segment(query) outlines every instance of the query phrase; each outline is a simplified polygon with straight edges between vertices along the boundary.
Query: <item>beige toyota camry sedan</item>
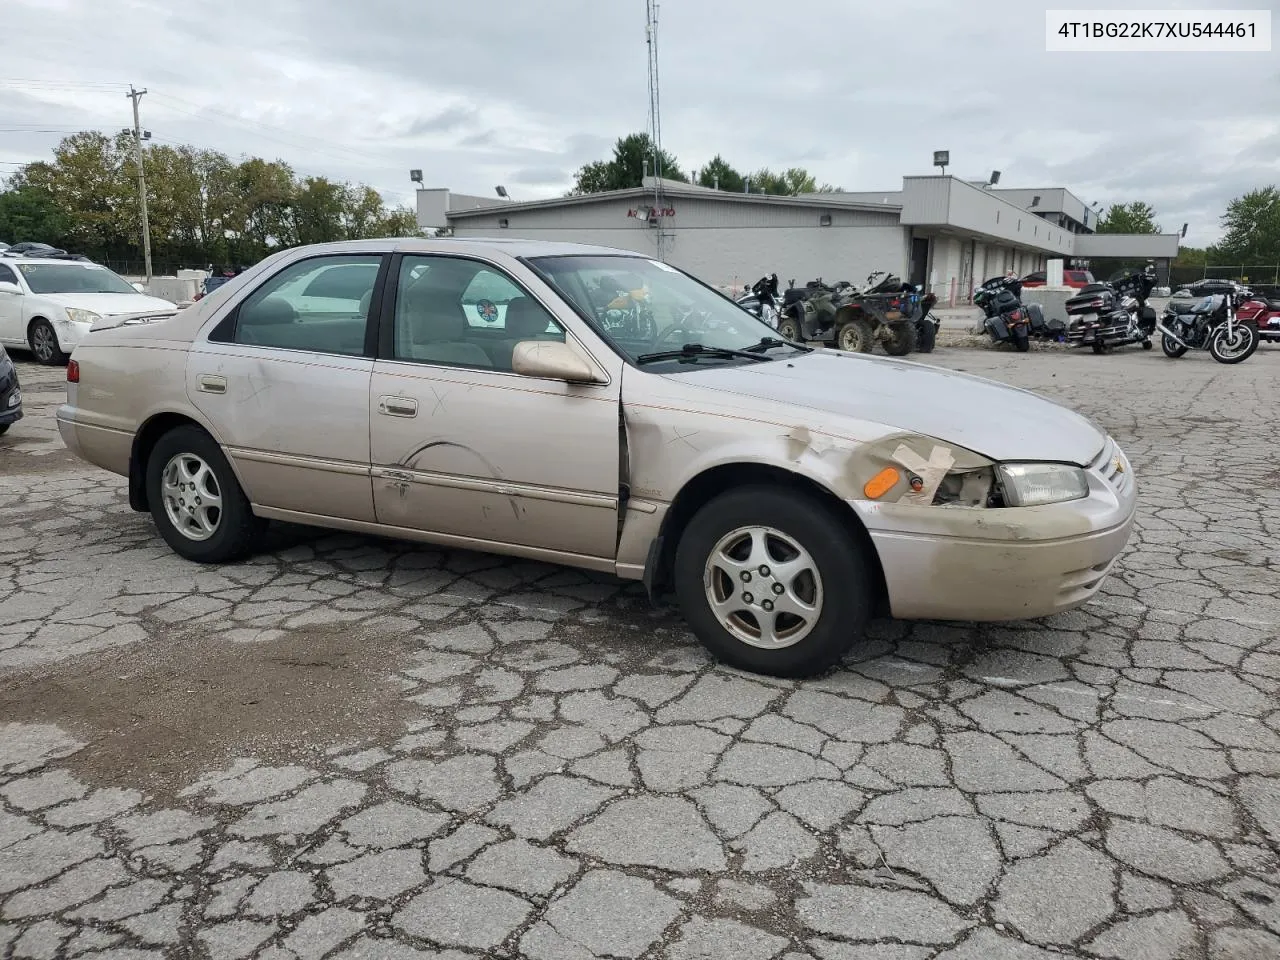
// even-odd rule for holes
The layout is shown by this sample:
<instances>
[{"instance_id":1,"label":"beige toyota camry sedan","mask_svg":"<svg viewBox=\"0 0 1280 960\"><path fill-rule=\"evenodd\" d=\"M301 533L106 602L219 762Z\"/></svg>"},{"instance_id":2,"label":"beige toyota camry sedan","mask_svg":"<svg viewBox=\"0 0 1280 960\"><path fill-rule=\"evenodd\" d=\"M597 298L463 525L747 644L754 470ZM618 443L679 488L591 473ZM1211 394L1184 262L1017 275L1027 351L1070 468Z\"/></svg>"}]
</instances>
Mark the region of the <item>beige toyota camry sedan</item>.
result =
<instances>
[{"instance_id":1,"label":"beige toyota camry sedan","mask_svg":"<svg viewBox=\"0 0 1280 960\"><path fill-rule=\"evenodd\" d=\"M1098 590L1130 536L1136 489L1129 463L1111 438L1083 417L1027 392L909 362L814 349L789 342L711 288L667 264L633 253L586 246L503 240L385 240L302 247L277 253L171 319L103 317L76 347L68 368L68 401L56 414L65 444L83 459L127 477L131 506L151 513L162 537L185 559L216 564L252 552L267 521L280 520L530 558L643 580L651 592L674 592L692 629L715 655L741 668L778 675L810 675L839 661L877 611L904 618L992 621L1039 617L1079 606Z\"/></svg>"}]
</instances>

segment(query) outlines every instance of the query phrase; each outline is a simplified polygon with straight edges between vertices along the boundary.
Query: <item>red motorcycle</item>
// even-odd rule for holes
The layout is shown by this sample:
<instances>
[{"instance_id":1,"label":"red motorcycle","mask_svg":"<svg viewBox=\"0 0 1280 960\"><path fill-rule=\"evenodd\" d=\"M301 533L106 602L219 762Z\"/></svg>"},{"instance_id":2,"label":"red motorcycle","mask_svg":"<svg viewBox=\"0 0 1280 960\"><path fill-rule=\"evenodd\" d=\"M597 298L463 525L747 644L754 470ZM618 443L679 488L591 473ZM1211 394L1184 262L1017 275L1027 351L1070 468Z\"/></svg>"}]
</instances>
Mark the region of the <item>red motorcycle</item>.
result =
<instances>
[{"instance_id":1,"label":"red motorcycle","mask_svg":"<svg viewBox=\"0 0 1280 960\"><path fill-rule=\"evenodd\" d=\"M1272 342L1280 342L1280 300L1268 299L1261 295L1251 293L1236 306L1236 321L1249 323L1256 328L1260 339Z\"/></svg>"}]
</instances>

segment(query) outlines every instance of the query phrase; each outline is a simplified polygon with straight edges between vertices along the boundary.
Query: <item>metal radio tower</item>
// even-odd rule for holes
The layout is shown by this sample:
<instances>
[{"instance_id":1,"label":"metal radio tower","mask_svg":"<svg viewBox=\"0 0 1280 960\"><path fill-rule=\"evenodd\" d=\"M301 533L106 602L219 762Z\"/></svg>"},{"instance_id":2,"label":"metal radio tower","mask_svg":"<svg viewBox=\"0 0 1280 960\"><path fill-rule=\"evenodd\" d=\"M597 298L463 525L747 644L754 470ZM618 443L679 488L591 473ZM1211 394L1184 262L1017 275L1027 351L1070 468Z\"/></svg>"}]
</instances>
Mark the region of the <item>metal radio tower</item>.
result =
<instances>
[{"instance_id":1,"label":"metal radio tower","mask_svg":"<svg viewBox=\"0 0 1280 960\"><path fill-rule=\"evenodd\" d=\"M648 49L649 120L649 134L653 151L652 169L654 177L654 215L657 220L656 229L657 255L659 261L665 261L665 233L661 213L666 207L662 178L665 173L661 165L663 156L661 134L657 28L658 24L658 5L656 0L646 0L646 41Z\"/></svg>"}]
</instances>

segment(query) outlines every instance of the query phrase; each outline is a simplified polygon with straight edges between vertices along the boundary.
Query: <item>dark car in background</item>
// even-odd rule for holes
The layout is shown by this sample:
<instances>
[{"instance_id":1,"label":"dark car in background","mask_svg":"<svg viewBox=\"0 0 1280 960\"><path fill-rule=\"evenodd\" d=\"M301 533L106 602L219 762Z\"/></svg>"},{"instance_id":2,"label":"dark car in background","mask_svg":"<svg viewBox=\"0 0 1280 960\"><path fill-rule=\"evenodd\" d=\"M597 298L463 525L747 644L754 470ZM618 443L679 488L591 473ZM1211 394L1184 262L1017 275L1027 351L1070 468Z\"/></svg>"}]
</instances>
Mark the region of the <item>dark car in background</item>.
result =
<instances>
[{"instance_id":1,"label":"dark car in background","mask_svg":"<svg viewBox=\"0 0 1280 960\"><path fill-rule=\"evenodd\" d=\"M6 433L11 425L22 418L22 396L16 368L4 348L0 345L0 435Z\"/></svg>"}]
</instances>

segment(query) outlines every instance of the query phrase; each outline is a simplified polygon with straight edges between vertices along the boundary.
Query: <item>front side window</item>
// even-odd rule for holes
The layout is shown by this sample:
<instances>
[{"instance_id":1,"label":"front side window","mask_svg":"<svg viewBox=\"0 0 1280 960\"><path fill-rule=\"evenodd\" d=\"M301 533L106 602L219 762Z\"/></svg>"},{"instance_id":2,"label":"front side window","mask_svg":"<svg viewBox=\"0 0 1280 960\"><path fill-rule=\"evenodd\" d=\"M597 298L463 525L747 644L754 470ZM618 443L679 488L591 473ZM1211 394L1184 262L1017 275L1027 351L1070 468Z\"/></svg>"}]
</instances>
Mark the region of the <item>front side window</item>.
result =
<instances>
[{"instance_id":1,"label":"front side window","mask_svg":"<svg viewBox=\"0 0 1280 960\"><path fill-rule=\"evenodd\" d=\"M726 298L670 265L641 257L601 255L530 258L529 263L632 363L653 367L655 371L683 369L685 365L714 365L775 359L808 349L783 342L771 327Z\"/></svg>"},{"instance_id":2,"label":"front side window","mask_svg":"<svg viewBox=\"0 0 1280 960\"><path fill-rule=\"evenodd\" d=\"M509 277L485 263L458 258L425 255L403 257L398 277L392 352L393 359L513 372L512 359L516 343L533 340L565 340L565 331L544 307L530 296Z\"/></svg>"},{"instance_id":3,"label":"front side window","mask_svg":"<svg viewBox=\"0 0 1280 960\"><path fill-rule=\"evenodd\" d=\"M291 265L269 279L244 300L236 314L234 343L334 354L359 356L364 354L369 310L381 260L377 255L313 257Z\"/></svg>"},{"instance_id":4,"label":"front side window","mask_svg":"<svg viewBox=\"0 0 1280 960\"><path fill-rule=\"evenodd\" d=\"M45 295L81 293L104 294L137 294L137 290L121 277L98 264L69 262L56 264L44 263L20 264L16 265L33 294Z\"/></svg>"}]
</instances>

